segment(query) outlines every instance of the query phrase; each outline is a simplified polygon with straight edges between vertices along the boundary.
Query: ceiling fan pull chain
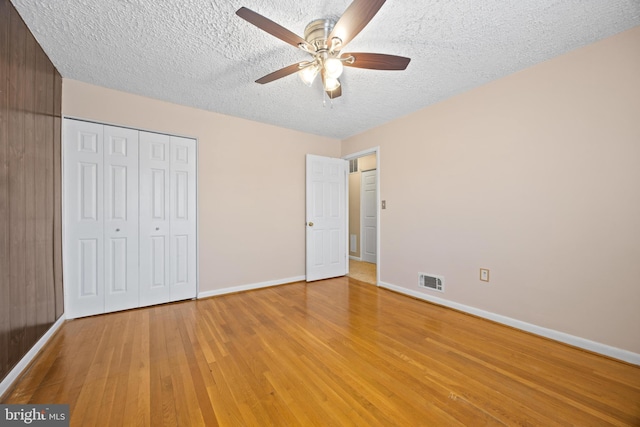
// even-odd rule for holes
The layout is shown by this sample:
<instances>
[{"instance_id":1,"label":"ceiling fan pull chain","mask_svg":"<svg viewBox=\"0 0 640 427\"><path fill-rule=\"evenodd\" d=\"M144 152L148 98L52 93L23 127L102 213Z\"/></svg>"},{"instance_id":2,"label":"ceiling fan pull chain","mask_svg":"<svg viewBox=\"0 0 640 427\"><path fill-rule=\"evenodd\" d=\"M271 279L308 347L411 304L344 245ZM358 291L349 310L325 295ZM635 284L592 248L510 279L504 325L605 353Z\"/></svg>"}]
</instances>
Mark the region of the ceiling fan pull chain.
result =
<instances>
[{"instance_id":1,"label":"ceiling fan pull chain","mask_svg":"<svg viewBox=\"0 0 640 427\"><path fill-rule=\"evenodd\" d=\"M332 109L334 108L333 99L329 96L328 95L326 91L323 91L323 108L326 108L327 104L327 97L329 100L329 105L330 109Z\"/></svg>"}]
</instances>

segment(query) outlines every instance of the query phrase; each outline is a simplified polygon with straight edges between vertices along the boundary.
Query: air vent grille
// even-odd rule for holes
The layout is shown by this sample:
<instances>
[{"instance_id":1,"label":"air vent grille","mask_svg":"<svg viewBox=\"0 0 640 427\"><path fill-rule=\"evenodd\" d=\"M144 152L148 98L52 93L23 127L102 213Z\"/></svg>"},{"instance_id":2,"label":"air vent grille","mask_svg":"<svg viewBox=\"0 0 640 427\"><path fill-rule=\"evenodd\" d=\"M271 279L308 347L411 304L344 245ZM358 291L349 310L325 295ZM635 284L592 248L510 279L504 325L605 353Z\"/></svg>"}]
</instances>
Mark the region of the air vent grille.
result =
<instances>
[{"instance_id":1,"label":"air vent grille","mask_svg":"<svg viewBox=\"0 0 640 427\"><path fill-rule=\"evenodd\" d=\"M444 277L440 276L422 273L419 273L419 287L437 291L444 292Z\"/></svg>"},{"instance_id":2,"label":"air vent grille","mask_svg":"<svg viewBox=\"0 0 640 427\"><path fill-rule=\"evenodd\" d=\"M353 173L358 172L358 160L357 158L349 161L349 169L350 173Z\"/></svg>"}]
</instances>

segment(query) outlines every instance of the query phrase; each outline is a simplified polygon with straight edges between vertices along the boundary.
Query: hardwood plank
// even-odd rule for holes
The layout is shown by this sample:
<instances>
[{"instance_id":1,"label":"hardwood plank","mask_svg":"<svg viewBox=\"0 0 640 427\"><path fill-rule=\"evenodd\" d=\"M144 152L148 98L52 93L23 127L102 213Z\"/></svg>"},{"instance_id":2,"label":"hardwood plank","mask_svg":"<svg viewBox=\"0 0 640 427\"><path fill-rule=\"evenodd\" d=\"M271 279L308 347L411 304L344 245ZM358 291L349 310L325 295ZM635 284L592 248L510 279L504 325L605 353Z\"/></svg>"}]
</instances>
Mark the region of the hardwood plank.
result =
<instances>
[{"instance_id":1,"label":"hardwood plank","mask_svg":"<svg viewBox=\"0 0 640 427\"><path fill-rule=\"evenodd\" d=\"M3 401L17 403L46 399L46 403L70 403L72 425L315 425L320 426L453 425L607 425L632 426L640 424L640 367L619 362L436 305L417 300L345 277L310 284L300 283L235 294L116 313L66 322Z\"/></svg>"},{"instance_id":2,"label":"hardwood plank","mask_svg":"<svg viewBox=\"0 0 640 427\"><path fill-rule=\"evenodd\" d=\"M10 223L9 218L9 193L8 189L9 173L8 165L9 145L8 126L9 104L8 92L9 60L10 23L9 19L11 6L7 0L0 0L0 273L0 312L0 379L2 379L9 370L10 312L11 314L10 283L7 273L9 269L9 255L10 251L9 240Z\"/></svg>"},{"instance_id":3,"label":"hardwood plank","mask_svg":"<svg viewBox=\"0 0 640 427\"><path fill-rule=\"evenodd\" d=\"M89 369L84 376L84 381L79 394L75 410L75 417L83 425L97 425L98 420L97 416L100 406L95 404L102 401L105 391L105 385L107 381L108 369L114 351L109 346L109 337L114 331L110 328L104 327L101 328L98 342L93 353L92 363L90 364Z\"/></svg>"},{"instance_id":4,"label":"hardwood plank","mask_svg":"<svg viewBox=\"0 0 640 427\"><path fill-rule=\"evenodd\" d=\"M85 322L71 321L65 323L65 330L56 335L63 341L69 340L71 336L76 337L82 342L86 343L86 347L76 348L64 346L60 349L57 365L60 371L68 371L72 377L66 377L61 382L61 391L58 397L63 401L70 404L70 410L74 411L80 400L80 395L87 383L87 375L96 359L100 341L102 337L104 328L97 319L82 319L89 321ZM66 329L67 323L71 326L68 330Z\"/></svg>"},{"instance_id":5,"label":"hardwood plank","mask_svg":"<svg viewBox=\"0 0 640 427\"><path fill-rule=\"evenodd\" d=\"M377 276L377 265L372 263L350 259L349 262L349 271L348 276L354 279L370 284L376 284Z\"/></svg>"},{"instance_id":6,"label":"hardwood plank","mask_svg":"<svg viewBox=\"0 0 640 427\"><path fill-rule=\"evenodd\" d=\"M179 318L177 324L179 328L182 342L182 347L185 357L185 367L189 369L183 374L190 379L191 385L195 391L195 395L197 407L191 409L192 413L200 412L200 419L207 420L206 425L217 426L215 412L211 404L207 390L207 385L211 384L207 371L202 368L208 365L199 363L201 359L197 357L201 352L201 347L194 331L190 331L197 322L196 314L192 310L187 313L188 318Z\"/></svg>"},{"instance_id":7,"label":"hardwood plank","mask_svg":"<svg viewBox=\"0 0 640 427\"><path fill-rule=\"evenodd\" d=\"M153 410L150 417L151 425L177 425L177 421L175 405L172 398L173 394L173 386L171 378L171 367L170 360L171 356L168 350L168 344L174 336L171 334L172 326L171 322L165 319L169 318L170 313L166 312L159 307L150 309L150 329L144 333L150 334L150 361L151 369L150 384L151 394L150 399Z\"/></svg>"},{"instance_id":8,"label":"hardwood plank","mask_svg":"<svg viewBox=\"0 0 640 427\"><path fill-rule=\"evenodd\" d=\"M142 321L137 321L136 315L136 327L134 330L132 351L134 352L134 356L131 361L131 365L128 386L128 396L124 418L127 422L138 425L151 425L151 419L150 414L152 410L149 389L150 391L150 343L148 331L150 327L148 311L142 311Z\"/></svg>"}]
</instances>

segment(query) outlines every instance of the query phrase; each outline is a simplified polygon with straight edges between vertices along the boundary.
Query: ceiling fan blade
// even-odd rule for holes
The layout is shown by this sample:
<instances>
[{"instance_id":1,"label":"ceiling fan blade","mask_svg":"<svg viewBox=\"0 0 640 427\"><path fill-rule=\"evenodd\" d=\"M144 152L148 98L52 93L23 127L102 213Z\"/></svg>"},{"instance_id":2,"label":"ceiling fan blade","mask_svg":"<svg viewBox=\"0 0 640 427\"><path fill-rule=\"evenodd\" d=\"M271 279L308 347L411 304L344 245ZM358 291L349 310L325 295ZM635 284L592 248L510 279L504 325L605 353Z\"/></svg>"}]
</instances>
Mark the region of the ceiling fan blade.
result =
<instances>
[{"instance_id":1,"label":"ceiling fan blade","mask_svg":"<svg viewBox=\"0 0 640 427\"><path fill-rule=\"evenodd\" d=\"M256 81L256 83L265 84L284 77L294 73L301 69L301 63L296 63L278 70L262 77Z\"/></svg>"},{"instance_id":2,"label":"ceiling fan blade","mask_svg":"<svg viewBox=\"0 0 640 427\"><path fill-rule=\"evenodd\" d=\"M261 15L245 7L242 7L235 13L240 17L251 23L257 27L279 39L296 47L299 47L299 44L307 45L307 42L302 38L289 30Z\"/></svg>"},{"instance_id":3,"label":"ceiling fan blade","mask_svg":"<svg viewBox=\"0 0 640 427\"><path fill-rule=\"evenodd\" d=\"M335 90L326 92L328 96L330 99L334 99L340 97L342 94L342 86L340 85Z\"/></svg>"},{"instance_id":4,"label":"ceiling fan blade","mask_svg":"<svg viewBox=\"0 0 640 427\"><path fill-rule=\"evenodd\" d=\"M402 70L406 69L411 59L406 57L375 53L350 53L343 55L346 56L351 56L355 59L351 64L350 61L344 61L343 64L350 67L379 70Z\"/></svg>"},{"instance_id":5,"label":"ceiling fan blade","mask_svg":"<svg viewBox=\"0 0 640 427\"><path fill-rule=\"evenodd\" d=\"M328 40L337 37L342 41L342 46L344 46L349 42L367 25L380 9L386 0L354 0L337 22L330 34Z\"/></svg>"}]
</instances>

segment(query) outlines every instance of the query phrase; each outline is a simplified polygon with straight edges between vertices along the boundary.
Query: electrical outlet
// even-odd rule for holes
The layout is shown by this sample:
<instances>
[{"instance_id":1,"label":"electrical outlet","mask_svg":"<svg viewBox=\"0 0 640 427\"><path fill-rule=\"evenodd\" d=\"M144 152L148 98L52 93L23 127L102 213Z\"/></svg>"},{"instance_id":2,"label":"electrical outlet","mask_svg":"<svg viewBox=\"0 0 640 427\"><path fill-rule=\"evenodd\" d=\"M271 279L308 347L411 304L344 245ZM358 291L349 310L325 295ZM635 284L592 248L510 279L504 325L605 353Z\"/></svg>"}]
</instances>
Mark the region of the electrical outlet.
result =
<instances>
[{"instance_id":1,"label":"electrical outlet","mask_svg":"<svg viewBox=\"0 0 640 427\"><path fill-rule=\"evenodd\" d=\"M490 273L489 269L480 268L480 280L485 282L489 282L489 273Z\"/></svg>"}]
</instances>

